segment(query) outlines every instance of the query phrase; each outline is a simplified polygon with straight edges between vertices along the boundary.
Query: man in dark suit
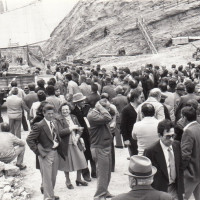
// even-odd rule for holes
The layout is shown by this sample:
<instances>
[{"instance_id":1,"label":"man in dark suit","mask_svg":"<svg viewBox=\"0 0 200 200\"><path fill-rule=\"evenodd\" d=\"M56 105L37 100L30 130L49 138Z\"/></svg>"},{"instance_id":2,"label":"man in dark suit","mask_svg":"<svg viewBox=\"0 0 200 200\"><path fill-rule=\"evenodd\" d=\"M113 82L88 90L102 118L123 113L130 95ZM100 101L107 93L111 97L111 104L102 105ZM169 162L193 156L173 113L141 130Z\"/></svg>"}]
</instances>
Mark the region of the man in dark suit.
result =
<instances>
[{"instance_id":1,"label":"man in dark suit","mask_svg":"<svg viewBox=\"0 0 200 200\"><path fill-rule=\"evenodd\" d=\"M85 157L88 162L90 159L91 171L91 176L94 178L96 178L96 169L95 162L93 161L91 152L90 147L90 140L88 128L89 124L86 117L90 108L90 106L85 104L85 101L86 97L81 93L77 93L73 95L73 103L75 103L75 107L72 111L71 113L75 115L77 117L79 124L80 122L81 127L84 127L82 135L82 137L84 141L86 150L84 152ZM89 168L87 168L82 170L82 175L85 181L89 182L91 181Z\"/></svg>"},{"instance_id":2,"label":"man in dark suit","mask_svg":"<svg viewBox=\"0 0 200 200\"><path fill-rule=\"evenodd\" d=\"M102 93L108 93L109 97L109 100L113 100L111 99L114 98L116 95L115 86L111 84L111 78L110 77L106 77L105 80L106 80L106 84L102 89Z\"/></svg>"},{"instance_id":3,"label":"man in dark suit","mask_svg":"<svg viewBox=\"0 0 200 200\"><path fill-rule=\"evenodd\" d=\"M157 172L154 177L154 181L152 185L156 190L167 192L171 194L174 198L176 200L182 200L183 198L184 189L183 178L183 172L181 168L181 153L180 144L178 141L174 141L175 136L172 122L169 120L164 120L158 123L158 132L160 139L160 140L144 151L144 155L150 159L153 165L157 168Z\"/></svg>"},{"instance_id":4,"label":"man in dark suit","mask_svg":"<svg viewBox=\"0 0 200 200\"><path fill-rule=\"evenodd\" d=\"M121 194L111 199L114 200L172 200L172 197L168 194L164 192L158 191L152 188L151 184L153 181L154 174L155 174L157 170L156 167L152 166L151 162L147 157L135 155L131 157L129 166L129 170L130 171L125 174L129 176L129 185L132 190L131 191L127 193Z\"/></svg>"},{"instance_id":5,"label":"man in dark suit","mask_svg":"<svg viewBox=\"0 0 200 200\"><path fill-rule=\"evenodd\" d=\"M35 85L34 83L30 83L29 85L28 83L29 92L30 90L29 94L28 94L24 97L24 101L28 108L31 109L33 103L38 101L38 97L36 92L35 94ZM30 116L28 116L28 119L30 119Z\"/></svg>"},{"instance_id":6,"label":"man in dark suit","mask_svg":"<svg viewBox=\"0 0 200 200\"><path fill-rule=\"evenodd\" d=\"M200 198L200 152L199 148L200 144L200 125L196 120L196 111L194 108L190 107L186 107L182 109L182 111L183 119L185 124L187 124L184 128L184 132L182 137L181 144L182 156L183 162L182 166L184 170L185 195L185 199L188 200L191 196L193 192L195 200L199 200Z\"/></svg>"},{"instance_id":7,"label":"man in dark suit","mask_svg":"<svg viewBox=\"0 0 200 200\"><path fill-rule=\"evenodd\" d=\"M29 83L28 86L30 93L29 91L29 95L28 93L24 98L24 101L28 108L31 109L32 104L37 101L38 101L38 97L36 92L35 94L35 84L33 83Z\"/></svg>"},{"instance_id":8,"label":"man in dark suit","mask_svg":"<svg viewBox=\"0 0 200 200\"><path fill-rule=\"evenodd\" d=\"M42 177L42 184L44 192L44 200L46 199L53 200L57 200L60 198L56 196L54 194L54 188L56 180L58 166L59 162L58 153L62 156L62 152L60 148L59 147L60 138L57 132L55 131L58 131L58 127L55 121L53 121L54 115L54 108L51 104L46 104L43 109L43 111L44 119L38 123L37 123L33 126L33 130L30 133L27 138L27 143L32 151L37 155L38 155L40 166Z\"/></svg>"},{"instance_id":9,"label":"man in dark suit","mask_svg":"<svg viewBox=\"0 0 200 200\"><path fill-rule=\"evenodd\" d=\"M135 89L128 94L128 99L130 103L126 106L124 108L122 111L121 116L121 121L120 130L124 141L124 145L128 147L129 152L130 156L135 155L137 155L138 151L137 150L137 141L132 138L132 130L137 118L137 114L135 109L136 109L139 104L142 103L142 99L143 95L142 96L142 91L138 89Z\"/></svg>"},{"instance_id":10,"label":"man in dark suit","mask_svg":"<svg viewBox=\"0 0 200 200\"><path fill-rule=\"evenodd\" d=\"M190 79L189 81L185 83L186 87L186 90L187 94L183 96L181 96L178 106L175 112L175 117L177 122L181 117L181 109L186 106L186 105L188 101L189 100L194 99L198 101L200 97L198 96L194 93L195 89L195 85Z\"/></svg>"},{"instance_id":11,"label":"man in dark suit","mask_svg":"<svg viewBox=\"0 0 200 200\"><path fill-rule=\"evenodd\" d=\"M98 89L98 85L94 83L94 84L91 85L91 94L87 96L86 100L86 104L87 103L92 107L90 108L94 108L96 103L100 100L100 95L97 93Z\"/></svg>"},{"instance_id":12,"label":"man in dark suit","mask_svg":"<svg viewBox=\"0 0 200 200\"><path fill-rule=\"evenodd\" d=\"M183 72L184 76L189 77L191 79L192 78L192 74L190 69L188 65L185 67L185 71L184 69Z\"/></svg>"},{"instance_id":13,"label":"man in dark suit","mask_svg":"<svg viewBox=\"0 0 200 200\"><path fill-rule=\"evenodd\" d=\"M113 98L111 102L115 105L120 115L118 119L117 118L116 130L115 132L116 146L114 147L119 148L123 148L123 147L120 131L121 114L123 109L127 104L128 106L128 101L127 97L123 95L124 91L122 86L120 85L118 86L117 86L115 90L117 94L117 96Z\"/></svg>"}]
</instances>

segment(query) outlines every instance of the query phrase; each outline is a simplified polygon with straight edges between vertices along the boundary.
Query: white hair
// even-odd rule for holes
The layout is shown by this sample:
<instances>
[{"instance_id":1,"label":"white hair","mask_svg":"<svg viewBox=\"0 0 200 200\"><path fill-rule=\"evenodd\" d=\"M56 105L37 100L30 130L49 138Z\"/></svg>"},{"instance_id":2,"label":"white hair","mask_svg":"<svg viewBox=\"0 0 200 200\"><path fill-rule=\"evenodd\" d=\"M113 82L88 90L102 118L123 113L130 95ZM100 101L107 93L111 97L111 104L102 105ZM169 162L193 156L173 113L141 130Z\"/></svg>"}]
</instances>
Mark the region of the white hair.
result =
<instances>
[{"instance_id":1,"label":"white hair","mask_svg":"<svg viewBox=\"0 0 200 200\"><path fill-rule=\"evenodd\" d=\"M153 182L153 176L146 178L137 178L130 176L129 177L129 185L131 189L135 186L138 185L151 185Z\"/></svg>"}]
</instances>

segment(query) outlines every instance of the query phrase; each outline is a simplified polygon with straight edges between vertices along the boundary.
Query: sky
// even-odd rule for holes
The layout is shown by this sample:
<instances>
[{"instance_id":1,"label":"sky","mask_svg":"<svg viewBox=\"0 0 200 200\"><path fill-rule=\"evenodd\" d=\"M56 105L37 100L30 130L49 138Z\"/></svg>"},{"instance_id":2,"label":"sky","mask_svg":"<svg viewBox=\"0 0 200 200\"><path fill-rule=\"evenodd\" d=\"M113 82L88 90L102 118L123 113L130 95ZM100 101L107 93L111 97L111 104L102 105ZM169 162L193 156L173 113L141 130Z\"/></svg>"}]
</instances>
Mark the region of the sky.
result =
<instances>
[{"instance_id":1,"label":"sky","mask_svg":"<svg viewBox=\"0 0 200 200\"><path fill-rule=\"evenodd\" d=\"M71 10L79 0L0 0L3 2L4 8L7 6L8 11L0 15L0 25L1 29L0 40L0 47L7 47L11 38L11 43L19 43L19 45L24 45L41 41L45 40L49 38L51 33L54 29Z\"/></svg>"}]
</instances>

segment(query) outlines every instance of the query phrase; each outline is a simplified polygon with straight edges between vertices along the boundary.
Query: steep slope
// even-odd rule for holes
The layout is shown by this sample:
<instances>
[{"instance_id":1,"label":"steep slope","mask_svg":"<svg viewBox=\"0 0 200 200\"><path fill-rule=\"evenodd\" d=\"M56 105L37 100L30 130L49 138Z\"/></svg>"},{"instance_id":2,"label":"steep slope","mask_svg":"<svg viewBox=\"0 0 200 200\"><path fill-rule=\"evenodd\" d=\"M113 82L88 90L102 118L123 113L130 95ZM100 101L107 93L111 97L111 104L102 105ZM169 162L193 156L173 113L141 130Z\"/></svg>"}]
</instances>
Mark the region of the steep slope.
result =
<instances>
[{"instance_id":1,"label":"steep slope","mask_svg":"<svg viewBox=\"0 0 200 200\"><path fill-rule=\"evenodd\" d=\"M188 0L176 1L178 0L170 0L166 1L160 0L107 0L80 0L73 9L53 31L50 38L43 47L43 48L48 58L57 58L60 60L66 59L66 55L73 55L76 57L90 58L95 57L100 54L117 54L120 48L124 47L127 55L136 55L151 52L141 32L138 28L137 23L137 19L144 21L155 46L158 50L164 47L170 43L170 38L178 36L200 36L200 30L199 16L200 10L200 1ZM108 35L104 37L104 32L105 26L108 30Z\"/></svg>"}]
</instances>

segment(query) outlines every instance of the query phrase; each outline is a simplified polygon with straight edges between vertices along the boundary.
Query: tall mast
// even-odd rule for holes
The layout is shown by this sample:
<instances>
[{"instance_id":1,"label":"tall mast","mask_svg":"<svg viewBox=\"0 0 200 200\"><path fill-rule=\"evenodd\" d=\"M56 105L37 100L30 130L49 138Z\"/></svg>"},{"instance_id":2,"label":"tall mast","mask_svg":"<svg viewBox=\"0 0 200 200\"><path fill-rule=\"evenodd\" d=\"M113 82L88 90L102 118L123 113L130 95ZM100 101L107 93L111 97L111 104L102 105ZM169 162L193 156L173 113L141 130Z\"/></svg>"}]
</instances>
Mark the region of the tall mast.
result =
<instances>
[{"instance_id":1,"label":"tall mast","mask_svg":"<svg viewBox=\"0 0 200 200\"><path fill-rule=\"evenodd\" d=\"M7 2L6 0L5 1L5 11L7 12L8 11Z\"/></svg>"},{"instance_id":2,"label":"tall mast","mask_svg":"<svg viewBox=\"0 0 200 200\"><path fill-rule=\"evenodd\" d=\"M0 14L4 13L4 6L2 0L0 0Z\"/></svg>"}]
</instances>

